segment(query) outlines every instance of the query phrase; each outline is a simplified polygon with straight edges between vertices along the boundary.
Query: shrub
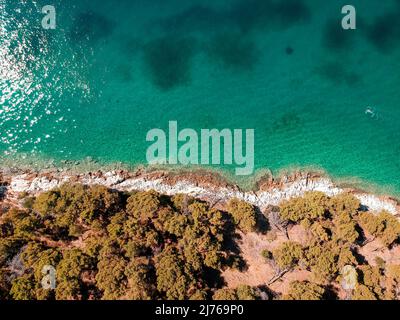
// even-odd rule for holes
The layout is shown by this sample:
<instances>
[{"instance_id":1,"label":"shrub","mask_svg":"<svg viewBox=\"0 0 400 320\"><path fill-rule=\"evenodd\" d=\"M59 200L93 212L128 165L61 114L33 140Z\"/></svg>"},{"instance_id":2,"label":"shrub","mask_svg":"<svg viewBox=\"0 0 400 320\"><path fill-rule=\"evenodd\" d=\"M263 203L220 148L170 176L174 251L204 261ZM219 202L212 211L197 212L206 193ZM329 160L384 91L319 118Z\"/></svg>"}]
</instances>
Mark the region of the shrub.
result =
<instances>
[{"instance_id":1,"label":"shrub","mask_svg":"<svg viewBox=\"0 0 400 320\"><path fill-rule=\"evenodd\" d=\"M33 209L34 204L35 202L35 198L33 197L26 197L23 201L23 207L27 209Z\"/></svg>"},{"instance_id":2,"label":"shrub","mask_svg":"<svg viewBox=\"0 0 400 320\"><path fill-rule=\"evenodd\" d=\"M266 260L270 260L274 257L273 256L272 252L266 249L264 249L261 253L262 257L266 259Z\"/></svg>"},{"instance_id":3,"label":"shrub","mask_svg":"<svg viewBox=\"0 0 400 320\"><path fill-rule=\"evenodd\" d=\"M386 265L386 264L385 260L380 257L375 257L374 261L376 265L380 270L384 270Z\"/></svg>"}]
</instances>

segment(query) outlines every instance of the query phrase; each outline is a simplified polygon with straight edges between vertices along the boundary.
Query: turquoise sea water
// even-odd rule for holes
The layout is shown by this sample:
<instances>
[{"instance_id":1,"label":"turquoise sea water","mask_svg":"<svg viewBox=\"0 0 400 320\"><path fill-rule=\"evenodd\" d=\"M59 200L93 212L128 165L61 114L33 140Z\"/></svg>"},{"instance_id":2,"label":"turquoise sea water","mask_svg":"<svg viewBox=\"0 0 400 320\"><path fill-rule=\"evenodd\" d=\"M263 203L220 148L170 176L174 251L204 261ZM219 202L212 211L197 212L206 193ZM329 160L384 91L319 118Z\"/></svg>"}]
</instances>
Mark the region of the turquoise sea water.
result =
<instances>
[{"instance_id":1,"label":"turquoise sea water","mask_svg":"<svg viewBox=\"0 0 400 320\"><path fill-rule=\"evenodd\" d=\"M122 162L132 164L146 163L146 133L153 128L168 128L168 121L176 120L181 128L255 128L255 163L257 169L268 168L275 172L288 167L319 167L336 178L351 177L400 193L400 1L356 0L347 1L293 0L221 0L207 1L185 0L86 0L51 0L57 11L57 30L41 29L41 7L49 1L0 0L0 147L1 155L12 159L19 155L60 160L65 159L80 160L88 156L105 163ZM357 8L358 28L354 31L342 31L340 24L342 6L351 3ZM364 113L369 105L375 116Z\"/></svg>"}]
</instances>

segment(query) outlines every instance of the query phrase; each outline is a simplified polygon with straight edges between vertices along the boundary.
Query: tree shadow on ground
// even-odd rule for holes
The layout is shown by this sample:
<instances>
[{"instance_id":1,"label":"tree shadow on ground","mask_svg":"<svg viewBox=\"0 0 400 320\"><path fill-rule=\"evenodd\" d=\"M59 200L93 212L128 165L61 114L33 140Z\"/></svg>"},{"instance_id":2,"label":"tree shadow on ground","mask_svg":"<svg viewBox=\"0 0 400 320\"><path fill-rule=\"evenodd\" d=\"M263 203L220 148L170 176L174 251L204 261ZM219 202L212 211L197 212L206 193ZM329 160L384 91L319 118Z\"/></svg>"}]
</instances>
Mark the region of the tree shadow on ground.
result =
<instances>
[{"instance_id":1,"label":"tree shadow on ground","mask_svg":"<svg viewBox=\"0 0 400 320\"><path fill-rule=\"evenodd\" d=\"M259 233L263 234L267 234L271 229L271 227L267 216L262 212L260 208L256 207L257 220L256 231Z\"/></svg>"},{"instance_id":2,"label":"tree shadow on ground","mask_svg":"<svg viewBox=\"0 0 400 320\"><path fill-rule=\"evenodd\" d=\"M226 264L228 267L237 269L243 272L243 271L247 270L248 266L246 262L241 255L242 253L238 243L242 239L241 234L237 233L237 229L232 219L231 215L225 212L222 212L224 218L225 224L225 231L224 244L223 244L225 252L227 252Z\"/></svg>"}]
</instances>

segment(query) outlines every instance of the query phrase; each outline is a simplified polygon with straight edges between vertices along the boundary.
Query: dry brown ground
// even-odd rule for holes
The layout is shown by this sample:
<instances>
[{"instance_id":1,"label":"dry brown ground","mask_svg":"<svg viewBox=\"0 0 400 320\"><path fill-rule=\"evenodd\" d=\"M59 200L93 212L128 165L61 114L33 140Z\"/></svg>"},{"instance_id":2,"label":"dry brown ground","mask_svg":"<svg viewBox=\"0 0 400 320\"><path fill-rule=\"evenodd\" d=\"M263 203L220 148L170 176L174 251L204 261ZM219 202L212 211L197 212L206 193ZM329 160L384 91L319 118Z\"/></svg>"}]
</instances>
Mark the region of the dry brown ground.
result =
<instances>
[{"instance_id":1,"label":"dry brown ground","mask_svg":"<svg viewBox=\"0 0 400 320\"><path fill-rule=\"evenodd\" d=\"M275 272L272 265L267 262L265 258L262 257L261 252L265 249L270 251L279 246L284 242L288 240L283 233L276 233L276 239L272 240L271 230L267 235L255 233L241 234L241 239L238 244L248 268L243 272L232 269L225 270L222 275L226 282L229 288L235 288L240 285L245 284L252 286L266 286L275 275ZM400 264L400 245L390 250L386 248L382 249L382 245L378 240L374 240L358 250L360 254L365 257L366 261L371 265L376 265L375 258L379 256L385 260L387 264ZM284 295L288 293L290 282L297 280L301 281L308 280L313 281L312 273L307 270L296 269L287 273L279 280L268 287L276 293ZM307 241L307 231L302 227L296 224L289 232L289 239L305 245ZM339 298L344 299L347 293L336 283L332 283L332 286Z\"/></svg>"},{"instance_id":2,"label":"dry brown ground","mask_svg":"<svg viewBox=\"0 0 400 320\"><path fill-rule=\"evenodd\" d=\"M226 282L228 287L235 288L239 285L244 284L252 286L262 286L267 284L276 275L272 265L267 262L266 259L261 256L261 252L266 249L271 251L280 246L284 242L289 240L283 233L276 233L276 240L271 231L266 235L255 233L241 234L241 239L238 244L242 253L242 256L246 262L248 268L244 273L237 270L229 269L225 271L222 275ZM311 280L311 273L308 271L297 269L286 274L279 280L268 287L274 291L281 294L287 294L290 282L297 280ZM289 232L289 238L290 240L305 244L307 237L305 230L300 226L294 226Z\"/></svg>"},{"instance_id":3,"label":"dry brown ground","mask_svg":"<svg viewBox=\"0 0 400 320\"><path fill-rule=\"evenodd\" d=\"M359 253L367 259L369 265L376 265L375 260L376 257L379 257L385 260L386 264L391 264L400 265L400 246L396 246L390 250L382 245L378 239L377 239L365 245L364 247L360 248Z\"/></svg>"}]
</instances>

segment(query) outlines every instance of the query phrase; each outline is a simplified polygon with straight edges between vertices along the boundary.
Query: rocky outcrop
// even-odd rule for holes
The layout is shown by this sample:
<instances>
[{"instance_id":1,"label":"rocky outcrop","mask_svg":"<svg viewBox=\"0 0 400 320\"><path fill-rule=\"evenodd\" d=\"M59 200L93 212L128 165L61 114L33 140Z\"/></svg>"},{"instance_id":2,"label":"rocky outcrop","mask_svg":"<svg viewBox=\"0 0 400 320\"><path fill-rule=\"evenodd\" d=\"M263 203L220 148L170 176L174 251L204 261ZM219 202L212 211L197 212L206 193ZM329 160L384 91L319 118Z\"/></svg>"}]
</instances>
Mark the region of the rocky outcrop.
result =
<instances>
[{"instance_id":1,"label":"rocky outcrop","mask_svg":"<svg viewBox=\"0 0 400 320\"><path fill-rule=\"evenodd\" d=\"M78 174L73 174L66 172L55 171L44 173L34 173L26 172L8 177L10 181L7 192L8 196L12 197L21 192L27 192L33 194L50 190L67 182L78 182L89 185L99 184L122 191L143 190L148 190L152 189L164 194L171 195L180 193L192 195L197 198L213 202L226 201L231 198L235 197L246 201L261 208L271 205L276 205L283 200L302 195L308 191L320 191L332 197L347 190L337 187L329 178L307 174L299 174L288 176L278 180L271 179L259 185L259 190L254 192L244 192L239 187L216 178L217 175L190 173L172 174L164 171L150 172L140 172L112 171L106 172L98 171L94 173ZM387 210L395 215L400 213L398 202L394 199L351 190L360 200L362 205L373 211Z\"/></svg>"}]
</instances>

